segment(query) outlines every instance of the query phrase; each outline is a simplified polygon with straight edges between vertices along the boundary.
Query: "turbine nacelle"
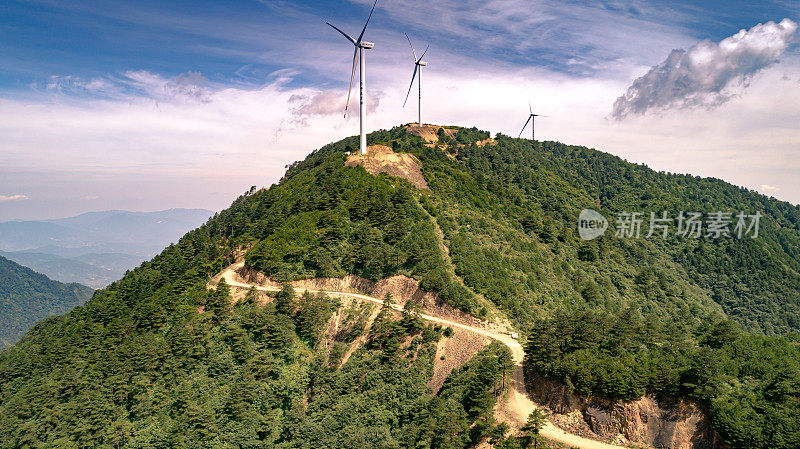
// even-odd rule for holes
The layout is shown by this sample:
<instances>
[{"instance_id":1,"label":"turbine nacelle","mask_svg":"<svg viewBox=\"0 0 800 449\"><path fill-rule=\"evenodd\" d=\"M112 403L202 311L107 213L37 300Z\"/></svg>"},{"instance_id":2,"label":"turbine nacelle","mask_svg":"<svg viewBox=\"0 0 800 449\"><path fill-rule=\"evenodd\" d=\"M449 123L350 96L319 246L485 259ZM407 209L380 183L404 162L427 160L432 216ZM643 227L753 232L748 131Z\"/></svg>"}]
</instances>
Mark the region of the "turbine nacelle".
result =
<instances>
[{"instance_id":1,"label":"turbine nacelle","mask_svg":"<svg viewBox=\"0 0 800 449\"><path fill-rule=\"evenodd\" d=\"M359 46L360 48L365 49L371 49L374 47L374 43L363 41L362 41Z\"/></svg>"},{"instance_id":2,"label":"turbine nacelle","mask_svg":"<svg viewBox=\"0 0 800 449\"><path fill-rule=\"evenodd\" d=\"M415 63L419 66L426 66L429 64L425 61L419 61Z\"/></svg>"}]
</instances>

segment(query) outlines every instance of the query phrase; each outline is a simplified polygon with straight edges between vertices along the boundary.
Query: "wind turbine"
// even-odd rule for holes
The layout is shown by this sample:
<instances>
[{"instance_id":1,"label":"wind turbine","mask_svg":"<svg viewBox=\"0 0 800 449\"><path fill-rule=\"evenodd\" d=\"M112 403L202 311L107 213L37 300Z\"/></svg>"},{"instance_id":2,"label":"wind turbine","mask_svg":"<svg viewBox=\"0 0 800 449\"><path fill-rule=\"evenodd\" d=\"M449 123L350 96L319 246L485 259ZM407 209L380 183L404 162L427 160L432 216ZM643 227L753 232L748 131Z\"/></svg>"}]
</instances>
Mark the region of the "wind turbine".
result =
<instances>
[{"instance_id":1,"label":"wind turbine","mask_svg":"<svg viewBox=\"0 0 800 449\"><path fill-rule=\"evenodd\" d=\"M354 78L357 64L360 68L359 74L360 78L360 151L362 155L367 155L367 147L366 136L364 127L366 115L366 108L364 99L365 89L365 59L364 50L372 49L375 43L367 42L362 40L366 29L378 1L376 0L364 26L359 36L355 39L335 26L328 22L325 23L340 33L354 45L355 49L349 90L344 115L346 118Z\"/></svg>"},{"instance_id":2,"label":"wind turbine","mask_svg":"<svg viewBox=\"0 0 800 449\"><path fill-rule=\"evenodd\" d=\"M419 90L418 111L418 126L422 128L421 111L421 77L422 67L427 66L427 62L423 61L422 59L428 50L429 45L418 59L414 49L409 37L405 34L412 50L413 55L414 59L413 59L415 66L411 81L405 101L403 107L405 107L409 97L416 76L419 71L418 86Z\"/></svg>"},{"instance_id":3,"label":"wind turbine","mask_svg":"<svg viewBox=\"0 0 800 449\"><path fill-rule=\"evenodd\" d=\"M532 107L530 101L529 102L529 108L530 114L518 137L518 138L521 137L522 133L527 126L529 122L531 123L532 135L532 140L536 140L535 139L534 118L538 116L541 117L548 117L542 115L536 114L532 112Z\"/></svg>"}]
</instances>

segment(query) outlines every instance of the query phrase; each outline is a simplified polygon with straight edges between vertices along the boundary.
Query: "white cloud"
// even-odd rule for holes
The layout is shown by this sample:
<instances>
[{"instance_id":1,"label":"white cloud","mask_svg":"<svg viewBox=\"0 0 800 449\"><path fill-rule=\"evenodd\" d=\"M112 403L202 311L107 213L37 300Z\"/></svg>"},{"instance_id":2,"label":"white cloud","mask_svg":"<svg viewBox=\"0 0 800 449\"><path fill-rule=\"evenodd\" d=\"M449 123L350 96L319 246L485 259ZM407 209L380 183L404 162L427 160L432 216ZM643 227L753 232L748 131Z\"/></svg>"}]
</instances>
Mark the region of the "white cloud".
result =
<instances>
[{"instance_id":1,"label":"white cloud","mask_svg":"<svg viewBox=\"0 0 800 449\"><path fill-rule=\"evenodd\" d=\"M12 195L0 195L0 202L22 201L30 199L29 198L29 197L25 195L18 194L14 194Z\"/></svg>"},{"instance_id":2,"label":"white cloud","mask_svg":"<svg viewBox=\"0 0 800 449\"><path fill-rule=\"evenodd\" d=\"M293 123L305 125L308 124L308 119L312 117L344 115L345 108L347 105L347 96L338 90L324 90L306 94L293 94L289 99L293 119ZM374 113L377 109L380 103L380 97L368 94L365 97L368 115ZM348 109L347 110L347 116L358 116L359 100L357 91L351 95Z\"/></svg>"},{"instance_id":3,"label":"white cloud","mask_svg":"<svg viewBox=\"0 0 800 449\"><path fill-rule=\"evenodd\" d=\"M698 42L687 50L673 50L664 62L651 68L645 75L635 80L624 95L619 97L614 103L611 117L620 120L631 115L643 114L649 110L695 107L713 108L730 100L734 95L731 88L746 85L752 76L777 62L789 45L798 27L797 23L789 19L785 19L778 24L771 22L756 25L749 30L742 30L716 44L708 40Z\"/></svg>"},{"instance_id":4,"label":"white cloud","mask_svg":"<svg viewBox=\"0 0 800 449\"><path fill-rule=\"evenodd\" d=\"M352 133L358 116L341 119L347 90L337 91L285 87L291 74L279 74L274 82L250 88L203 85L200 75L168 79L143 70L94 81L82 81L80 85L103 84L108 96L82 95L63 89L40 92L36 98L0 99L0 134L3 138L3 151L0 155L0 164L4 171L36 171L91 173L158 173L180 176L200 176L211 171L233 175L258 176L260 181L275 180L281 176L285 165L303 157L311 150ZM370 98L370 111L375 111L378 101L377 94ZM308 118L314 118L313 125L306 128ZM350 103L357 107L357 96Z\"/></svg>"},{"instance_id":5,"label":"white cloud","mask_svg":"<svg viewBox=\"0 0 800 449\"><path fill-rule=\"evenodd\" d=\"M168 96L175 98L181 98L202 103L206 103L210 101L210 91L206 88L207 80L199 73L190 71L175 78L164 85L164 89Z\"/></svg>"},{"instance_id":6,"label":"white cloud","mask_svg":"<svg viewBox=\"0 0 800 449\"><path fill-rule=\"evenodd\" d=\"M781 189L779 187L766 184L761 184L760 189L761 191L766 193L773 192L779 192Z\"/></svg>"}]
</instances>

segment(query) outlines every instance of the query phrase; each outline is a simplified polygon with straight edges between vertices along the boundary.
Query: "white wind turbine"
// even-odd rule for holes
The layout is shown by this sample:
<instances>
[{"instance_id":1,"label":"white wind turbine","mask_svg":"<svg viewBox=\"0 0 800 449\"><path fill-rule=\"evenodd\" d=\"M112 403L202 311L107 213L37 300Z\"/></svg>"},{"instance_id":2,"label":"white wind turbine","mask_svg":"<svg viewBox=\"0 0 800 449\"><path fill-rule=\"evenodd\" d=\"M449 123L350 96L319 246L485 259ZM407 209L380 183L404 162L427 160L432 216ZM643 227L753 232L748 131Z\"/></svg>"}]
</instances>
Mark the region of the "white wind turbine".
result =
<instances>
[{"instance_id":1,"label":"white wind turbine","mask_svg":"<svg viewBox=\"0 0 800 449\"><path fill-rule=\"evenodd\" d=\"M419 90L418 109L418 126L421 127L423 126L421 118L421 79L422 67L427 66L427 62L423 61L422 59L428 50L429 45L418 59L415 52L415 51L408 35L406 34L408 40L411 47L414 59L413 59L415 66L411 81L405 101L403 107L405 107L409 97L415 78L419 71L418 86Z\"/></svg>"},{"instance_id":2,"label":"white wind turbine","mask_svg":"<svg viewBox=\"0 0 800 449\"><path fill-rule=\"evenodd\" d=\"M362 155L367 155L367 145L364 125L366 116L366 110L364 94L365 94L365 61L364 50L371 49L374 47L374 43L363 41L362 39L368 24L374 11L377 1L375 0L372 9L366 22L357 40L355 39L327 21L326 23L347 38L355 47L350 84L344 116L346 117L357 63L360 67L360 151Z\"/></svg>"},{"instance_id":3,"label":"white wind turbine","mask_svg":"<svg viewBox=\"0 0 800 449\"><path fill-rule=\"evenodd\" d=\"M527 126L529 122L531 123L532 133L532 140L535 140L535 133L534 122L535 117L548 117L546 116L533 113L532 108L530 101L529 102L529 108L530 114L522 129L519 134L518 138L521 137L522 133Z\"/></svg>"}]
</instances>

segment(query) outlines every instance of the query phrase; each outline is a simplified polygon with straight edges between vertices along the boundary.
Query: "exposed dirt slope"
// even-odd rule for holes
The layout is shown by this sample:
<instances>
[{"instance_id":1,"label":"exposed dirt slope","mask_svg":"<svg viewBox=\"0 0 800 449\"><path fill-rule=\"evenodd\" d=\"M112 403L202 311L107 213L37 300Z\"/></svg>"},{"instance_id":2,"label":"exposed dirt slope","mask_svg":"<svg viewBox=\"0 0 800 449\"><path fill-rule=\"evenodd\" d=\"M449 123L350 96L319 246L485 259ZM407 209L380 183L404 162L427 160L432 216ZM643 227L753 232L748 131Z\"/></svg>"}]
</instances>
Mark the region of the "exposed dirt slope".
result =
<instances>
[{"instance_id":1,"label":"exposed dirt slope","mask_svg":"<svg viewBox=\"0 0 800 449\"><path fill-rule=\"evenodd\" d=\"M356 340L349 345L347 350L340 363L340 366L345 364L356 350L360 347L365 343L370 330L374 322L381 310L381 307L373 307L371 312L366 321L363 334L356 338Z\"/></svg>"},{"instance_id":2,"label":"exposed dirt slope","mask_svg":"<svg viewBox=\"0 0 800 449\"><path fill-rule=\"evenodd\" d=\"M401 275L392 276L376 282L353 275L349 275L342 278L318 278L295 281L290 283L297 291L323 291L327 292L352 293L368 296L382 301L388 292L391 296L392 302L401 309L408 300L419 305L429 315L471 326L489 330L498 333L505 333L509 329L506 324L484 321L452 307L434 293L422 290L419 285L419 281L409 277ZM279 291L282 285L273 281L260 272L244 266L241 262L231 266L235 268L235 274L224 272L214 278L211 282L216 283L223 274L227 275L226 280L230 283L231 279L239 283L268 287L267 291Z\"/></svg>"},{"instance_id":3,"label":"exposed dirt slope","mask_svg":"<svg viewBox=\"0 0 800 449\"><path fill-rule=\"evenodd\" d=\"M652 446L657 448L688 449L718 447L717 436L710 428L706 415L697 403L683 399L674 399L659 395L649 394L637 400L624 402L612 401L597 397L582 397L571 393L565 385L549 380L537 375L533 375L527 391L531 397L551 411L550 420L574 433L595 438L605 438L628 443Z\"/></svg>"},{"instance_id":4,"label":"exposed dirt slope","mask_svg":"<svg viewBox=\"0 0 800 449\"><path fill-rule=\"evenodd\" d=\"M413 123L406 126L406 129L409 134L415 135L420 137L428 143L433 143L439 141L438 133L440 129L444 130L445 135L452 137L457 133L457 130L453 129L444 128L440 126L432 125L423 125L421 128L417 123Z\"/></svg>"},{"instance_id":5,"label":"exposed dirt slope","mask_svg":"<svg viewBox=\"0 0 800 449\"><path fill-rule=\"evenodd\" d=\"M453 328L454 332L451 338L442 338L439 342L437 346L436 358L434 362L434 376L428 384L432 389L434 394L438 392L445 380L453 370L461 367L483 348L490 343L492 339L486 336L474 333L468 330L457 328Z\"/></svg>"},{"instance_id":6,"label":"exposed dirt slope","mask_svg":"<svg viewBox=\"0 0 800 449\"><path fill-rule=\"evenodd\" d=\"M348 156L347 160L345 165L352 167L360 165L371 174L376 175L383 173L393 176L406 179L416 187L422 189L427 189L428 186L422 174L421 169L422 165L416 157L410 154L402 153L394 153L390 147L381 145L374 145L367 148L367 155L362 155L357 152Z\"/></svg>"}]
</instances>

